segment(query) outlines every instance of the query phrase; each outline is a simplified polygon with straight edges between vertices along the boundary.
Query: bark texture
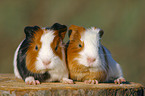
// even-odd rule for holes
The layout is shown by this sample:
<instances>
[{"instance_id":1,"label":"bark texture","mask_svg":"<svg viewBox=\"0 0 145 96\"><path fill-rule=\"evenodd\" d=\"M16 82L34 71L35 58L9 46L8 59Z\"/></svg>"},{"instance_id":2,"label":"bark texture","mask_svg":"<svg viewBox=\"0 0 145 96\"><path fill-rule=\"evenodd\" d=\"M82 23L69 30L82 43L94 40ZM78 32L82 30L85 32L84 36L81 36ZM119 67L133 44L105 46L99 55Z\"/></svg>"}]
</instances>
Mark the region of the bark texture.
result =
<instances>
[{"instance_id":1,"label":"bark texture","mask_svg":"<svg viewBox=\"0 0 145 96\"><path fill-rule=\"evenodd\" d=\"M76 84L63 84L58 82L48 83L42 83L39 85L26 85L23 80L17 79L15 78L13 74L0 74L0 96L143 96L144 94L144 88L141 84L132 82L129 83L131 84L121 84L105 83L101 83L97 85L87 84L82 83L84 82L76 82Z\"/></svg>"}]
</instances>

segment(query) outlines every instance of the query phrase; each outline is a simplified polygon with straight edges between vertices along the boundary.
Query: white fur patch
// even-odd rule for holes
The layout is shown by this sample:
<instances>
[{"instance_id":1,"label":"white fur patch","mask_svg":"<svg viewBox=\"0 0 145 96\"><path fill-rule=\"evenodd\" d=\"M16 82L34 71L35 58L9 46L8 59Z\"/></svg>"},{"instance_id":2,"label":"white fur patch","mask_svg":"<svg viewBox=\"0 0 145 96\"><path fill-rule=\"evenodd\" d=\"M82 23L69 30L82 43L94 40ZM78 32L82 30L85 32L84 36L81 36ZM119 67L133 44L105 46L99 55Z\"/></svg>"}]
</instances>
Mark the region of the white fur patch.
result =
<instances>
[{"instance_id":1,"label":"white fur patch","mask_svg":"<svg viewBox=\"0 0 145 96\"><path fill-rule=\"evenodd\" d=\"M48 80L50 81L59 81L63 79L61 78L68 78L68 71L63 62L58 60L55 62L54 61L55 65L54 69L50 70L49 71L49 72L51 76L52 77Z\"/></svg>"},{"instance_id":2,"label":"white fur patch","mask_svg":"<svg viewBox=\"0 0 145 96\"><path fill-rule=\"evenodd\" d=\"M81 41L84 42L84 46L83 50L79 53L81 57L82 58L79 58L77 59L79 63L85 66L89 67L89 65L87 59L88 58L96 58L96 59L93 63L91 67L95 67L94 69L90 69L94 71L96 70L96 71L98 70L97 66L98 68L100 64L102 63L99 56L99 51L98 47L101 46L100 41L99 33L100 29L96 29L92 27L91 29L87 29L81 37Z\"/></svg>"},{"instance_id":3,"label":"white fur patch","mask_svg":"<svg viewBox=\"0 0 145 96\"><path fill-rule=\"evenodd\" d=\"M54 35L53 36L54 32L50 30L46 30L42 36L40 42L41 40L42 46L41 44L41 49L39 51L36 63L36 69L38 70L42 70L42 74L44 70L45 72L45 68L46 69L50 68L51 70L51 66L52 64L47 65L49 66L44 66L46 65L42 63L45 62L51 61L51 64L53 60L52 60L55 56L51 47L51 43L52 43L55 36Z\"/></svg>"},{"instance_id":4,"label":"white fur patch","mask_svg":"<svg viewBox=\"0 0 145 96\"><path fill-rule=\"evenodd\" d=\"M21 78L21 77L18 71L17 66L17 57L19 49L23 41L22 41L17 48L14 55L14 59L13 63L14 69L14 73L17 78Z\"/></svg>"}]
</instances>

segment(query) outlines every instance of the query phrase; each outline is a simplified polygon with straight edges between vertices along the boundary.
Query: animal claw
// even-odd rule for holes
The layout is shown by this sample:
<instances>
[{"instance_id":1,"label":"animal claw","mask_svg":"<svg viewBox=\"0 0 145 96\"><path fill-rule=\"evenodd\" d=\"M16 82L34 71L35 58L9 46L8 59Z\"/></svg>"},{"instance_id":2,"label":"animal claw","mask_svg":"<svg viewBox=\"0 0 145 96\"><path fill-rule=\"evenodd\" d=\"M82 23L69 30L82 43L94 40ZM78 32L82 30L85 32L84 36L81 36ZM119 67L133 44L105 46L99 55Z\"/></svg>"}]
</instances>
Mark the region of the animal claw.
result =
<instances>
[{"instance_id":1,"label":"animal claw","mask_svg":"<svg viewBox=\"0 0 145 96\"><path fill-rule=\"evenodd\" d=\"M121 84L122 82L126 82L125 78L119 78L113 81L115 82L113 83L117 84Z\"/></svg>"},{"instance_id":2,"label":"animal claw","mask_svg":"<svg viewBox=\"0 0 145 96\"><path fill-rule=\"evenodd\" d=\"M39 80L35 80L34 77L30 76L31 77L27 77L25 80L26 84L29 85L39 85L40 83L40 81Z\"/></svg>"},{"instance_id":3,"label":"animal claw","mask_svg":"<svg viewBox=\"0 0 145 96\"><path fill-rule=\"evenodd\" d=\"M85 80L84 83L87 84L98 84L98 81L96 80Z\"/></svg>"},{"instance_id":4,"label":"animal claw","mask_svg":"<svg viewBox=\"0 0 145 96\"><path fill-rule=\"evenodd\" d=\"M67 78L63 78L62 81L62 83L69 84L74 84L73 80Z\"/></svg>"}]
</instances>

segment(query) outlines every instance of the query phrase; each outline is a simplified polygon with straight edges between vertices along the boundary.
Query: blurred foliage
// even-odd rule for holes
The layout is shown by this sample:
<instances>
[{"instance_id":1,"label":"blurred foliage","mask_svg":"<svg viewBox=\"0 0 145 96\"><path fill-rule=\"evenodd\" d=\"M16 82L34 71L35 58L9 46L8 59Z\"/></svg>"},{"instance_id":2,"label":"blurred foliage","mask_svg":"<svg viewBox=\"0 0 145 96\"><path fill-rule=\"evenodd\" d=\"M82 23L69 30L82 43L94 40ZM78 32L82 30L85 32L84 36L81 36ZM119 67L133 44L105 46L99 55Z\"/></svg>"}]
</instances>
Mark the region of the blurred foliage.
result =
<instances>
[{"instance_id":1,"label":"blurred foliage","mask_svg":"<svg viewBox=\"0 0 145 96\"><path fill-rule=\"evenodd\" d=\"M104 30L105 33L102 39L102 44L104 45L111 51L112 55L117 62L119 62L123 70L124 76L128 81L139 82L145 85L145 46L145 16L145 0L87 0L59 0L61 1L55 0L17 0L0 0L0 58L0 73L13 73L13 57L15 50L19 44L24 38L24 34L23 30L25 26L30 26L37 25L43 27L50 26L56 22L69 26L72 24L87 27L96 26Z\"/></svg>"}]
</instances>

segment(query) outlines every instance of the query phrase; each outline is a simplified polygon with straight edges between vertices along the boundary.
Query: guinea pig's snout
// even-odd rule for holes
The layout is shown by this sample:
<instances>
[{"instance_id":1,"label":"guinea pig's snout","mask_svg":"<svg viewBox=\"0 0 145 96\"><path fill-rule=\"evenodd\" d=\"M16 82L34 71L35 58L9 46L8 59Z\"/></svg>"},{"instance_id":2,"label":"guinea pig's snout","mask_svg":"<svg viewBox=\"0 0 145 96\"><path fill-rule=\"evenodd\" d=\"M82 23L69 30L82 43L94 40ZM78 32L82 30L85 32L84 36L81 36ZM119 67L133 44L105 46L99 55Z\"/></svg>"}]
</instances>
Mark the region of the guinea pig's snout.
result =
<instances>
[{"instance_id":1,"label":"guinea pig's snout","mask_svg":"<svg viewBox=\"0 0 145 96\"><path fill-rule=\"evenodd\" d=\"M44 66L45 65L48 65L52 62L50 61L43 61Z\"/></svg>"},{"instance_id":2,"label":"guinea pig's snout","mask_svg":"<svg viewBox=\"0 0 145 96\"><path fill-rule=\"evenodd\" d=\"M89 64L95 62L96 58L94 58L88 57L87 60Z\"/></svg>"}]
</instances>

